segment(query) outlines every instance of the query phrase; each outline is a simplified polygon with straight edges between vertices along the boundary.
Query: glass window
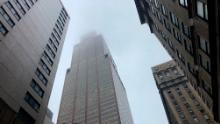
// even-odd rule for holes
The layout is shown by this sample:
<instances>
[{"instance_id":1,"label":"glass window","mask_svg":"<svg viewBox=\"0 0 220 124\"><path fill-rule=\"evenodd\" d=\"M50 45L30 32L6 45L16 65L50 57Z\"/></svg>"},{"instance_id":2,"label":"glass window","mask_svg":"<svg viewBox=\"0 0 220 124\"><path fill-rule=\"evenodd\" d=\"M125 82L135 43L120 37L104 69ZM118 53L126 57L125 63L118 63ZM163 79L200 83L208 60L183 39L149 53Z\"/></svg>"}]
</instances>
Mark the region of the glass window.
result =
<instances>
[{"instance_id":1,"label":"glass window","mask_svg":"<svg viewBox=\"0 0 220 124\"><path fill-rule=\"evenodd\" d=\"M14 0L14 2L17 7L22 14L25 15L26 13L24 9L21 4L20 4L18 0Z\"/></svg>"},{"instance_id":2,"label":"glass window","mask_svg":"<svg viewBox=\"0 0 220 124\"><path fill-rule=\"evenodd\" d=\"M39 79L40 80L41 80L44 85L47 85L48 81L41 71L37 68L36 72L35 73Z\"/></svg>"},{"instance_id":3,"label":"glass window","mask_svg":"<svg viewBox=\"0 0 220 124\"><path fill-rule=\"evenodd\" d=\"M23 3L27 10L30 10L30 7L26 0L22 0Z\"/></svg>"},{"instance_id":4,"label":"glass window","mask_svg":"<svg viewBox=\"0 0 220 124\"><path fill-rule=\"evenodd\" d=\"M32 89L41 97L43 97L44 93L44 92L40 86L41 85L37 84L38 83L34 80L32 80L31 85Z\"/></svg>"},{"instance_id":5,"label":"glass window","mask_svg":"<svg viewBox=\"0 0 220 124\"><path fill-rule=\"evenodd\" d=\"M60 15L59 18L59 19L62 24L63 27L64 25L64 23Z\"/></svg>"},{"instance_id":6,"label":"glass window","mask_svg":"<svg viewBox=\"0 0 220 124\"><path fill-rule=\"evenodd\" d=\"M202 18L206 20L208 20L208 11L207 4L204 3L199 0L197 0L197 15Z\"/></svg>"},{"instance_id":7,"label":"glass window","mask_svg":"<svg viewBox=\"0 0 220 124\"><path fill-rule=\"evenodd\" d=\"M205 58L201 56L203 55L199 55L199 58L200 64L206 71L211 72L211 67L210 60L206 59L203 59Z\"/></svg>"},{"instance_id":8,"label":"glass window","mask_svg":"<svg viewBox=\"0 0 220 124\"><path fill-rule=\"evenodd\" d=\"M180 5L186 7L188 6L187 0L179 0Z\"/></svg>"},{"instance_id":9,"label":"glass window","mask_svg":"<svg viewBox=\"0 0 220 124\"><path fill-rule=\"evenodd\" d=\"M40 63L40 64L44 71L49 75L50 75L50 71L51 72L49 68L41 58Z\"/></svg>"},{"instance_id":10,"label":"glass window","mask_svg":"<svg viewBox=\"0 0 220 124\"><path fill-rule=\"evenodd\" d=\"M171 22L177 27L179 27L179 23L178 19L174 13L170 12Z\"/></svg>"},{"instance_id":11,"label":"glass window","mask_svg":"<svg viewBox=\"0 0 220 124\"><path fill-rule=\"evenodd\" d=\"M4 25L0 22L0 31L2 35L6 35L8 32L8 31Z\"/></svg>"},{"instance_id":12,"label":"glass window","mask_svg":"<svg viewBox=\"0 0 220 124\"><path fill-rule=\"evenodd\" d=\"M55 28L53 30L58 38L60 41L61 39L61 38L59 34Z\"/></svg>"},{"instance_id":13,"label":"glass window","mask_svg":"<svg viewBox=\"0 0 220 124\"><path fill-rule=\"evenodd\" d=\"M55 24L56 28L59 32L59 35L62 35L62 32L59 26L57 25L59 24Z\"/></svg>"},{"instance_id":14,"label":"glass window","mask_svg":"<svg viewBox=\"0 0 220 124\"><path fill-rule=\"evenodd\" d=\"M59 43L55 35L54 34L54 33L51 34L53 41L55 41L55 43L58 47L59 45Z\"/></svg>"},{"instance_id":15,"label":"glass window","mask_svg":"<svg viewBox=\"0 0 220 124\"><path fill-rule=\"evenodd\" d=\"M11 27L14 27L15 23L14 22L6 12L3 7L0 7L0 13L1 15L5 20Z\"/></svg>"},{"instance_id":16,"label":"glass window","mask_svg":"<svg viewBox=\"0 0 220 124\"><path fill-rule=\"evenodd\" d=\"M210 53L209 42L208 41L204 39L199 36L198 37L200 49L202 49L204 52L209 54Z\"/></svg>"},{"instance_id":17,"label":"glass window","mask_svg":"<svg viewBox=\"0 0 220 124\"><path fill-rule=\"evenodd\" d=\"M154 0L155 6L158 7L158 0Z\"/></svg>"},{"instance_id":18,"label":"glass window","mask_svg":"<svg viewBox=\"0 0 220 124\"><path fill-rule=\"evenodd\" d=\"M58 18L57 22L62 31L63 31L63 27L59 19Z\"/></svg>"},{"instance_id":19,"label":"glass window","mask_svg":"<svg viewBox=\"0 0 220 124\"><path fill-rule=\"evenodd\" d=\"M48 44L46 46L47 51L49 52L53 59L54 57L55 59L55 54L52 50Z\"/></svg>"},{"instance_id":20,"label":"glass window","mask_svg":"<svg viewBox=\"0 0 220 124\"><path fill-rule=\"evenodd\" d=\"M11 1L8 1L5 3L8 8L17 20L20 20L21 18L17 11L15 9L10 2Z\"/></svg>"},{"instance_id":21,"label":"glass window","mask_svg":"<svg viewBox=\"0 0 220 124\"><path fill-rule=\"evenodd\" d=\"M32 7L34 4L33 0L28 0Z\"/></svg>"},{"instance_id":22,"label":"glass window","mask_svg":"<svg viewBox=\"0 0 220 124\"><path fill-rule=\"evenodd\" d=\"M57 48L55 44L54 43L51 38L49 38L49 42L50 44L57 53Z\"/></svg>"},{"instance_id":23,"label":"glass window","mask_svg":"<svg viewBox=\"0 0 220 124\"><path fill-rule=\"evenodd\" d=\"M36 101L38 100L34 99L34 97L28 92L27 92L24 99L34 110L38 111L40 107L40 104Z\"/></svg>"},{"instance_id":24,"label":"glass window","mask_svg":"<svg viewBox=\"0 0 220 124\"><path fill-rule=\"evenodd\" d=\"M44 57L48 63L52 66L53 65L53 61L52 60L46 52L44 50L43 56L42 54L43 59Z\"/></svg>"}]
</instances>

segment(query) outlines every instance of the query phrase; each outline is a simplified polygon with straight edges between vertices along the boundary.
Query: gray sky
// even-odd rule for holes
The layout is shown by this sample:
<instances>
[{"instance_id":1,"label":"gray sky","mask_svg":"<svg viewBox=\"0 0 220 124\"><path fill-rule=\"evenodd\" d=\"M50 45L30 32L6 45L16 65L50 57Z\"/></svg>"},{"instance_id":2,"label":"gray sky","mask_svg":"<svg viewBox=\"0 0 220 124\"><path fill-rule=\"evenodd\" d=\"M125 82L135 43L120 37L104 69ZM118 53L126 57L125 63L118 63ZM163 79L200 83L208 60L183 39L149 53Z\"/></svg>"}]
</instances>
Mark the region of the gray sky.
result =
<instances>
[{"instance_id":1,"label":"gray sky","mask_svg":"<svg viewBox=\"0 0 220 124\"><path fill-rule=\"evenodd\" d=\"M54 114L53 122L56 122L59 109L60 100L65 77L66 70L70 65L73 49L73 45L79 42L81 36L91 31L96 31L104 36L113 57L116 63L122 81L125 85L134 122L136 124L168 124L163 106L152 75L151 67L158 64L168 61L170 58L167 53L152 33L151 35L148 25L141 25L138 16L136 8L133 0L84 0L62 0L71 18L67 35L60 61L52 93L49 104L49 107Z\"/></svg>"}]
</instances>

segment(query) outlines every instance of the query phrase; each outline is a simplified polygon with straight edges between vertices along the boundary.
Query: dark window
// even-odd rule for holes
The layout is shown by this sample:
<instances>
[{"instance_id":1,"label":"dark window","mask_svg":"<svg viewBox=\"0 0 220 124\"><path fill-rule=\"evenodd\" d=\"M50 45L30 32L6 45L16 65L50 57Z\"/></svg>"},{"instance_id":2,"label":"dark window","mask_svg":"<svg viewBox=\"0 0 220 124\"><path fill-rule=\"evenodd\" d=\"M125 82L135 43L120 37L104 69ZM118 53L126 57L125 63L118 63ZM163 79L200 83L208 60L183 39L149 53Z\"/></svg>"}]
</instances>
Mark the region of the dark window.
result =
<instances>
[{"instance_id":1,"label":"dark window","mask_svg":"<svg viewBox=\"0 0 220 124\"><path fill-rule=\"evenodd\" d=\"M54 43L51 38L49 38L49 42L50 44L57 53L57 48L55 44Z\"/></svg>"},{"instance_id":2,"label":"dark window","mask_svg":"<svg viewBox=\"0 0 220 124\"><path fill-rule=\"evenodd\" d=\"M167 10L165 6L161 4L161 8L163 15L167 16Z\"/></svg>"},{"instance_id":3,"label":"dark window","mask_svg":"<svg viewBox=\"0 0 220 124\"><path fill-rule=\"evenodd\" d=\"M34 110L38 111L40 107L40 105L34 97L28 92L27 92L24 99Z\"/></svg>"},{"instance_id":4,"label":"dark window","mask_svg":"<svg viewBox=\"0 0 220 124\"><path fill-rule=\"evenodd\" d=\"M20 20L21 18L17 11L15 9L10 2L11 1L8 1L5 3L8 8L17 20Z\"/></svg>"},{"instance_id":5,"label":"dark window","mask_svg":"<svg viewBox=\"0 0 220 124\"><path fill-rule=\"evenodd\" d=\"M62 32L59 26L57 25L59 24L55 24L56 28L59 32L59 35L62 35Z\"/></svg>"},{"instance_id":6,"label":"dark window","mask_svg":"<svg viewBox=\"0 0 220 124\"><path fill-rule=\"evenodd\" d=\"M60 18L62 22L63 24L64 22L63 26L65 23L65 21L62 15L63 14L60 14Z\"/></svg>"},{"instance_id":7,"label":"dark window","mask_svg":"<svg viewBox=\"0 0 220 124\"><path fill-rule=\"evenodd\" d=\"M62 31L63 31L63 26L58 18L57 22Z\"/></svg>"},{"instance_id":8,"label":"dark window","mask_svg":"<svg viewBox=\"0 0 220 124\"><path fill-rule=\"evenodd\" d=\"M35 119L34 121L33 117L31 117L31 115L26 112L23 108L20 108L18 113L17 113L16 117L14 121L14 124L18 124L22 122L22 124L34 124L35 123Z\"/></svg>"},{"instance_id":9,"label":"dark window","mask_svg":"<svg viewBox=\"0 0 220 124\"><path fill-rule=\"evenodd\" d=\"M47 51L49 52L53 59L54 57L55 59L55 54L52 50L48 44L46 46Z\"/></svg>"},{"instance_id":10,"label":"dark window","mask_svg":"<svg viewBox=\"0 0 220 124\"><path fill-rule=\"evenodd\" d=\"M183 22L182 25L182 32L187 36L190 38L191 38L191 28L185 25L184 24Z\"/></svg>"},{"instance_id":11,"label":"dark window","mask_svg":"<svg viewBox=\"0 0 220 124\"><path fill-rule=\"evenodd\" d=\"M53 61L52 60L46 52L44 50L43 56L42 54L43 59L44 57L48 63L52 66L53 65Z\"/></svg>"},{"instance_id":12,"label":"dark window","mask_svg":"<svg viewBox=\"0 0 220 124\"><path fill-rule=\"evenodd\" d=\"M8 32L8 31L4 25L0 22L0 30L1 34L5 36Z\"/></svg>"},{"instance_id":13,"label":"dark window","mask_svg":"<svg viewBox=\"0 0 220 124\"><path fill-rule=\"evenodd\" d=\"M41 97L43 97L44 93L44 92L40 86L41 85L37 84L38 83L34 80L32 80L31 85L32 89Z\"/></svg>"},{"instance_id":14,"label":"dark window","mask_svg":"<svg viewBox=\"0 0 220 124\"><path fill-rule=\"evenodd\" d=\"M3 7L0 7L0 13L1 15L5 20L11 27L14 27L15 24L8 14L6 12Z\"/></svg>"},{"instance_id":15,"label":"dark window","mask_svg":"<svg viewBox=\"0 0 220 124\"><path fill-rule=\"evenodd\" d=\"M62 12L62 10L60 14L60 15L64 22L66 22L66 20L64 19L66 19Z\"/></svg>"},{"instance_id":16,"label":"dark window","mask_svg":"<svg viewBox=\"0 0 220 124\"><path fill-rule=\"evenodd\" d=\"M178 19L174 13L170 12L170 15L171 21L175 26L179 28L179 23Z\"/></svg>"},{"instance_id":17,"label":"dark window","mask_svg":"<svg viewBox=\"0 0 220 124\"><path fill-rule=\"evenodd\" d=\"M64 27L64 23L60 15L59 18L59 19L62 24L63 28Z\"/></svg>"},{"instance_id":18,"label":"dark window","mask_svg":"<svg viewBox=\"0 0 220 124\"><path fill-rule=\"evenodd\" d=\"M23 3L27 10L30 10L30 7L26 0L22 0Z\"/></svg>"},{"instance_id":19,"label":"dark window","mask_svg":"<svg viewBox=\"0 0 220 124\"><path fill-rule=\"evenodd\" d=\"M66 17L67 16L68 18L68 15L65 9L63 7L62 9Z\"/></svg>"},{"instance_id":20,"label":"dark window","mask_svg":"<svg viewBox=\"0 0 220 124\"><path fill-rule=\"evenodd\" d=\"M202 2L203 1L197 0L196 3L197 11L197 15L202 18L206 20L208 20L208 11L207 4Z\"/></svg>"},{"instance_id":21,"label":"dark window","mask_svg":"<svg viewBox=\"0 0 220 124\"><path fill-rule=\"evenodd\" d=\"M28 0L32 7L34 4L33 0Z\"/></svg>"},{"instance_id":22,"label":"dark window","mask_svg":"<svg viewBox=\"0 0 220 124\"><path fill-rule=\"evenodd\" d=\"M63 10L62 8L61 13L66 21L67 18Z\"/></svg>"},{"instance_id":23,"label":"dark window","mask_svg":"<svg viewBox=\"0 0 220 124\"><path fill-rule=\"evenodd\" d=\"M201 56L203 55L199 55L199 58L200 64L207 72L211 72L211 65L209 60L207 59L203 59L205 58Z\"/></svg>"},{"instance_id":24,"label":"dark window","mask_svg":"<svg viewBox=\"0 0 220 124\"><path fill-rule=\"evenodd\" d=\"M14 0L14 2L17 7L24 16L26 12L25 11L21 4L20 4L18 0Z\"/></svg>"},{"instance_id":25,"label":"dark window","mask_svg":"<svg viewBox=\"0 0 220 124\"><path fill-rule=\"evenodd\" d=\"M40 63L40 64L44 71L49 75L50 75L51 70L49 68L41 58Z\"/></svg>"},{"instance_id":26,"label":"dark window","mask_svg":"<svg viewBox=\"0 0 220 124\"><path fill-rule=\"evenodd\" d=\"M61 38L59 34L55 28L53 30L60 41Z\"/></svg>"},{"instance_id":27,"label":"dark window","mask_svg":"<svg viewBox=\"0 0 220 124\"><path fill-rule=\"evenodd\" d=\"M53 41L55 41L55 43L58 47L59 45L59 43L57 39L54 34L54 33L51 34Z\"/></svg>"},{"instance_id":28,"label":"dark window","mask_svg":"<svg viewBox=\"0 0 220 124\"><path fill-rule=\"evenodd\" d=\"M204 39L199 36L198 37L199 45L200 49L202 49L205 53L209 54L210 53L209 42L208 41Z\"/></svg>"},{"instance_id":29,"label":"dark window","mask_svg":"<svg viewBox=\"0 0 220 124\"><path fill-rule=\"evenodd\" d=\"M47 85L48 81L41 71L37 68L36 72L35 73L39 79L40 80L41 80L44 85Z\"/></svg>"}]
</instances>

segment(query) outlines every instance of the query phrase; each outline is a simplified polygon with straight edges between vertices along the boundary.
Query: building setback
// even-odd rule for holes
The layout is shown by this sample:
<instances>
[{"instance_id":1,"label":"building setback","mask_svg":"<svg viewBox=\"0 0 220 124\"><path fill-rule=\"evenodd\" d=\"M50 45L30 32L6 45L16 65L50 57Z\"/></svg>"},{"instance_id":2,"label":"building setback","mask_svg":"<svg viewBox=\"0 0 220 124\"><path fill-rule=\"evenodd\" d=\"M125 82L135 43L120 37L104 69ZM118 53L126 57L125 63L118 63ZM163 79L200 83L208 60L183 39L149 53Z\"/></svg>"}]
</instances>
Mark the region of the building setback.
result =
<instances>
[{"instance_id":1,"label":"building setback","mask_svg":"<svg viewBox=\"0 0 220 124\"><path fill-rule=\"evenodd\" d=\"M165 109L169 123L172 124L198 124L196 123L203 124L216 124L216 123L213 118L212 114L207 107L202 101L198 94L191 85L182 71L176 64L174 61L170 61L156 66L152 68L154 77Z\"/></svg>"},{"instance_id":2,"label":"building setback","mask_svg":"<svg viewBox=\"0 0 220 124\"><path fill-rule=\"evenodd\" d=\"M60 0L1 0L0 3L0 76L0 124L42 124L47 111L47 107L53 84L61 52L63 45L69 19L69 17Z\"/></svg>"},{"instance_id":3,"label":"building setback","mask_svg":"<svg viewBox=\"0 0 220 124\"><path fill-rule=\"evenodd\" d=\"M119 76L115 65L111 55L106 45L102 36L94 33L91 33L82 38L81 42L75 46L72 60L71 68L67 71L67 75L65 81L63 92L58 119L58 124L96 124L133 124L133 122L126 93L124 86L121 81Z\"/></svg>"},{"instance_id":4,"label":"building setback","mask_svg":"<svg viewBox=\"0 0 220 124\"><path fill-rule=\"evenodd\" d=\"M207 106L214 115L215 120L219 122L219 115L220 109L219 104L220 96L219 92L220 82L220 74L219 43L219 4L220 4L218 0L135 0L139 16L142 24L148 22L151 32L154 33L165 48L172 57L182 69L186 75L192 85Z\"/></svg>"}]
</instances>

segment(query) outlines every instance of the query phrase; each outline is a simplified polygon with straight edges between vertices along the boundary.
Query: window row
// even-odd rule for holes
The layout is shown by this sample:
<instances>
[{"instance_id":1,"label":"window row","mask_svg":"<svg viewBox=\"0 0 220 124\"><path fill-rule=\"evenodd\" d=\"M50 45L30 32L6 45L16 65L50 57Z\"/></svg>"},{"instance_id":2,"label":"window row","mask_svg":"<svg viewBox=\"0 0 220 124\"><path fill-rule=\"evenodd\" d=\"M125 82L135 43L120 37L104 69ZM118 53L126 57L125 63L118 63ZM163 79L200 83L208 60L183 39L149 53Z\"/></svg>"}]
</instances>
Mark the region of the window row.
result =
<instances>
[{"instance_id":1,"label":"window row","mask_svg":"<svg viewBox=\"0 0 220 124\"><path fill-rule=\"evenodd\" d=\"M9 11L14 17L17 21L20 21L21 17L21 16L17 10L17 9L22 13L20 14L25 15L27 10L30 10L31 6L33 6L35 1L36 2L38 1L36 0L27 0L29 1L25 0L9 0L5 2L4 3L1 7L0 5L0 14L6 23L12 28L15 26L15 22L6 10L7 8ZM2 35L6 35L8 33L8 29L3 24L1 19L0 24L0 31ZM25 9L26 7L26 10Z\"/></svg>"},{"instance_id":2,"label":"window row","mask_svg":"<svg viewBox=\"0 0 220 124\"><path fill-rule=\"evenodd\" d=\"M193 12L197 13L196 14L196 15L205 20L208 20L208 10L207 3L206 3L201 0L196 0L196 5L194 10L197 10ZM160 5L158 0L154 0L153 3L154 6L160 10L166 15L164 12L164 9L163 4L160 9ZM188 1L186 0L179 0L179 5L183 7L188 8Z\"/></svg>"}]
</instances>

